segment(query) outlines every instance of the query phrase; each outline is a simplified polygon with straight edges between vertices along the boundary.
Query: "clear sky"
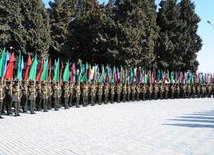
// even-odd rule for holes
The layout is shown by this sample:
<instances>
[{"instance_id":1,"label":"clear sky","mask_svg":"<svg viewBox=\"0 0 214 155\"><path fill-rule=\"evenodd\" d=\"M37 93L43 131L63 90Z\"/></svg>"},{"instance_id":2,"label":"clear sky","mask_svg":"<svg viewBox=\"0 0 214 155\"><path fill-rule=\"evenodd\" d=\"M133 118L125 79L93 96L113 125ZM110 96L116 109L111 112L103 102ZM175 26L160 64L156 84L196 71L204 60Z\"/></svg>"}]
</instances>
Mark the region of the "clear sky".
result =
<instances>
[{"instance_id":1,"label":"clear sky","mask_svg":"<svg viewBox=\"0 0 214 155\"><path fill-rule=\"evenodd\" d=\"M208 19L214 26L214 14L213 10L214 8L214 0L205 0L207 1L201 0L191 0L195 3L196 7L196 12L201 19L201 21L199 24L198 34L200 35L203 41L203 45L201 51L199 51L198 56L198 58L197 58L200 64L198 70L198 71L203 72L210 72L214 73L214 27L207 23ZM51 0L43 0L46 6L47 8L48 6L48 2ZM100 3L109 1L107 0L99 0ZM160 0L156 0L156 4L159 4Z\"/></svg>"}]
</instances>

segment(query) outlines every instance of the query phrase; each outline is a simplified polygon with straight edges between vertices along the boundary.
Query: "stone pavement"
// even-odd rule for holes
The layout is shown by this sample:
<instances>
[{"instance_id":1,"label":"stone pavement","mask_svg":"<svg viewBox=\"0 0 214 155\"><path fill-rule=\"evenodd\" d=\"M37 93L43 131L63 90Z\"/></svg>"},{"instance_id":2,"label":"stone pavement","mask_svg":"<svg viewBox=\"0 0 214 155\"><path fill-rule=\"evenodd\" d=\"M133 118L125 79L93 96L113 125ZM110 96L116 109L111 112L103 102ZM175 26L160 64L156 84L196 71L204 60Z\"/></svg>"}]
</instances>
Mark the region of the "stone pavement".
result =
<instances>
[{"instance_id":1,"label":"stone pavement","mask_svg":"<svg viewBox=\"0 0 214 155\"><path fill-rule=\"evenodd\" d=\"M2 120L0 120L0 155L154 155L214 155L214 99L179 99L175 100L163 100L139 102L119 103L90 107L72 108L68 110L60 109L60 111L50 111L47 113L39 112L35 115L23 114L19 117L7 116Z\"/></svg>"}]
</instances>

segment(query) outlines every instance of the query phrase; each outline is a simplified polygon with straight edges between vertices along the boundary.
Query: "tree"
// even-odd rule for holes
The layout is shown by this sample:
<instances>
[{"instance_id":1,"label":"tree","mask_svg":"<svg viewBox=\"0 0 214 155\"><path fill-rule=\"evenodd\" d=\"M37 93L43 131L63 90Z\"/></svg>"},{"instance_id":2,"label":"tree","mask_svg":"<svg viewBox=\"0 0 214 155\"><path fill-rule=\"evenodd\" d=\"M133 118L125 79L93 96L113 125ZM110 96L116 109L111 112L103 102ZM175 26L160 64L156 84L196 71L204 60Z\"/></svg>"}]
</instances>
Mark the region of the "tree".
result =
<instances>
[{"instance_id":1,"label":"tree","mask_svg":"<svg viewBox=\"0 0 214 155\"><path fill-rule=\"evenodd\" d=\"M20 1L10 0L12 1L6 0L2 0L0 3L0 9L1 13L0 16L2 17L0 23L0 46L5 46L9 49L12 48L16 51L20 50L26 54L27 52L32 53L37 53L40 55L44 56L48 54L49 46L51 42L50 34L49 17L45 8L41 0L24 0Z\"/></svg>"},{"instance_id":2,"label":"tree","mask_svg":"<svg viewBox=\"0 0 214 155\"><path fill-rule=\"evenodd\" d=\"M199 21L200 23L200 19L199 17L195 12L195 7L194 3L191 2L191 0L181 0L181 2L179 4L181 13L180 18L182 21L183 25L185 25L184 29L180 32L183 34L183 40L182 38L183 44L180 45L184 56L183 57L183 62L185 63L184 70L191 70L196 71L198 67L199 64L197 60L197 54L200 49L201 51L202 44L202 40L198 34L197 35L198 25Z\"/></svg>"},{"instance_id":3,"label":"tree","mask_svg":"<svg viewBox=\"0 0 214 155\"><path fill-rule=\"evenodd\" d=\"M157 23L160 28L160 31L157 43L156 44L156 49L155 49L157 56L158 67L161 68L166 68L170 70L178 70L184 67L186 65L183 61L183 53L181 50L181 46L183 37L181 32L184 28L184 26L180 18L180 9L178 5L177 4L177 0L162 0L160 3L160 7L157 16Z\"/></svg>"},{"instance_id":4,"label":"tree","mask_svg":"<svg viewBox=\"0 0 214 155\"><path fill-rule=\"evenodd\" d=\"M50 15L51 35L52 40L51 49L50 51L56 54L56 51L59 55L59 52L63 54L70 54L71 51L72 53L72 48L69 44L68 42L69 32L69 26L70 22L74 19L74 14L76 1L74 0L54 0L56 1L52 2L49 3L50 7L48 10L48 11Z\"/></svg>"}]
</instances>

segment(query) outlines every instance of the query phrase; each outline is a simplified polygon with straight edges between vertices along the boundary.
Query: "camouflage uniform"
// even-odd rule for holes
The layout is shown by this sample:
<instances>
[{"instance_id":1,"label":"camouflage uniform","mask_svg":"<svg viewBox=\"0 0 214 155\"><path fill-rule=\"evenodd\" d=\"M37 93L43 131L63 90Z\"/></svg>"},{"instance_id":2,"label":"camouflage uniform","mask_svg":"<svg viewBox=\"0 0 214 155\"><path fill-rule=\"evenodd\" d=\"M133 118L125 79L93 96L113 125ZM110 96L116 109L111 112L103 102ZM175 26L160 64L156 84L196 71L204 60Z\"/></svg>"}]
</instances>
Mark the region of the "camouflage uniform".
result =
<instances>
[{"instance_id":1,"label":"camouflage uniform","mask_svg":"<svg viewBox=\"0 0 214 155\"><path fill-rule=\"evenodd\" d=\"M83 101L82 99L83 103L83 107L86 107L88 105L88 101L89 89L88 84L83 84L82 91L82 95Z\"/></svg>"},{"instance_id":2,"label":"camouflage uniform","mask_svg":"<svg viewBox=\"0 0 214 155\"><path fill-rule=\"evenodd\" d=\"M104 99L105 97L104 102L106 105L109 101L109 83L105 83L104 88Z\"/></svg>"},{"instance_id":3,"label":"camouflage uniform","mask_svg":"<svg viewBox=\"0 0 214 155\"><path fill-rule=\"evenodd\" d=\"M195 84L192 84L192 95L191 93L192 98L195 98L196 91L196 87Z\"/></svg>"},{"instance_id":4,"label":"camouflage uniform","mask_svg":"<svg viewBox=\"0 0 214 155\"><path fill-rule=\"evenodd\" d=\"M121 94L122 88L122 84L120 83L118 83L116 87L117 97L117 103L120 103Z\"/></svg>"},{"instance_id":5,"label":"camouflage uniform","mask_svg":"<svg viewBox=\"0 0 214 155\"><path fill-rule=\"evenodd\" d=\"M147 90L145 82L142 87L142 98L144 102L146 98L146 92Z\"/></svg>"},{"instance_id":6,"label":"camouflage uniform","mask_svg":"<svg viewBox=\"0 0 214 155\"><path fill-rule=\"evenodd\" d=\"M8 84L7 82L6 89L6 94L5 98L4 98L6 103L7 115L13 114L12 113L12 88L13 90L12 85L11 83L12 83L12 80L10 84L9 82Z\"/></svg>"},{"instance_id":7,"label":"camouflage uniform","mask_svg":"<svg viewBox=\"0 0 214 155\"><path fill-rule=\"evenodd\" d=\"M5 89L3 83L1 83L0 86L0 119L4 118L1 116L3 109L3 101L6 95L5 93Z\"/></svg>"},{"instance_id":8,"label":"camouflage uniform","mask_svg":"<svg viewBox=\"0 0 214 155\"><path fill-rule=\"evenodd\" d=\"M110 87L111 97L111 102L113 105L114 101L115 89L115 85L113 84L112 83Z\"/></svg>"},{"instance_id":9,"label":"camouflage uniform","mask_svg":"<svg viewBox=\"0 0 214 155\"><path fill-rule=\"evenodd\" d=\"M19 114L20 106L20 102L22 95L22 93L20 87L18 83L15 83L12 90L13 93L12 97L12 101L14 104L15 112L15 116L21 116Z\"/></svg>"},{"instance_id":10,"label":"camouflage uniform","mask_svg":"<svg viewBox=\"0 0 214 155\"><path fill-rule=\"evenodd\" d=\"M208 86L208 97L211 98L212 92L212 85L210 83Z\"/></svg>"},{"instance_id":11,"label":"camouflage uniform","mask_svg":"<svg viewBox=\"0 0 214 155\"><path fill-rule=\"evenodd\" d=\"M200 84L199 84L197 84L197 98L200 98L201 96L201 91L202 93L201 86Z\"/></svg>"},{"instance_id":12,"label":"camouflage uniform","mask_svg":"<svg viewBox=\"0 0 214 155\"><path fill-rule=\"evenodd\" d=\"M28 98L29 93L28 90L28 82L27 81L23 81L23 85L21 86L22 90L22 94L23 94L21 99L22 111L23 113L27 112L27 108Z\"/></svg>"},{"instance_id":13,"label":"camouflage uniform","mask_svg":"<svg viewBox=\"0 0 214 155\"><path fill-rule=\"evenodd\" d=\"M175 88L176 98L179 98L180 96L180 85L178 84L176 84Z\"/></svg>"},{"instance_id":14,"label":"camouflage uniform","mask_svg":"<svg viewBox=\"0 0 214 155\"><path fill-rule=\"evenodd\" d=\"M162 83L160 83L160 99L163 99L164 89L164 87Z\"/></svg>"},{"instance_id":15,"label":"camouflage uniform","mask_svg":"<svg viewBox=\"0 0 214 155\"><path fill-rule=\"evenodd\" d=\"M48 99L48 109L50 110L52 107L52 98L53 92L51 82L48 82L48 88L49 92Z\"/></svg>"},{"instance_id":16,"label":"camouflage uniform","mask_svg":"<svg viewBox=\"0 0 214 155\"><path fill-rule=\"evenodd\" d=\"M42 96L42 90L41 83L39 82L37 82L37 90L38 94L36 100L36 107L37 111L40 111L41 110Z\"/></svg>"},{"instance_id":17,"label":"camouflage uniform","mask_svg":"<svg viewBox=\"0 0 214 155\"><path fill-rule=\"evenodd\" d=\"M159 91L159 87L158 84L155 84L154 87L154 99L157 100L157 96Z\"/></svg>"},{"instance_id":18,"label":"camouflage uniform","mask_svg":"<svg viewBox=\"0 0 214 155\"><path fill-rule=\"evenodd\" d=\"M69 105L68 104L70 92L70 88L68 84L69 83L65 83L63 88L63 92L64 104L65 109L69 109Z\"/></svg>"},{"instance_id":19,"label":"camouflage uniform","mask_svg":"<svg viewBox=\"0 0 214 155\"><path fill-rule=\"evenodd\" d=\"M96 82L95 84L91 84L90 90L91 104L93 106L94 106L96 101L97 87Z\"/></svg>"},{"instance_id":20,"label":"camouflage uniform","mask_svg":"<svg viewBox=\"0 0 214 155\"><path fill-rule=\"evenodd\" d=\"M69 103L68 101L69 107L72 107L73 103L73 99L74 87L73 82L71 85L70 83L69 96Z\"/></svg>"},{"instance_id":21,"label":"camouflage uniform","mask_svg":"<svg viewBox=\"0 0 214 155\"><path fill-rule=\"evenodd\" d=\"M48 112L47 108L48 100L48 96L49 92L47 83L45 82L43 82L42 87L42 92L41 90L42 94L41 98L42 100L43 110L44 112Z\"/></svg>"},{"instance_id":22,"label":"camouflage uniform","mask_svg":"<svg viewBox=\"0 0 214 155\"><path fill-rule=\"evenodd\" d=\"M203 98L206 97L206 85L204 83L202 86L202 96Z\"/></svg>"},{"instance_id":23,"label":"camouflage uniform","mask_svg":"<svg viewBox=\"0 0 214 155\"><path fill-rule=\"evenodd\" d=\"M29 94L28 99L28 101L30 105L30 112L31 114L35 114L34 110L35 106L35 101L38 94L34 85L33 80L30 84L28 89L29 91L28 96Z\"/></svg>"},{"instance_id":24,"label":"camouflage uniform","mask_svg":"<svg viewBox=\"0 0 214 155\"><path fill-rule=\"evenodd\" d=\"M132 100L133 101L135 101L136 89L136 85L133 83L131 86Z\"/></svg>"},{"instance_id":25,"label":"camouflage uniform","mask_svg":"<svg viewBox=\"0 0 214 155\"><path fill-rule=\"evenodd\" d=\"M191 94L191 85L189 83L187 86L187 97L190 98Z\"/></svg>"},{"instance_id":26,"label":"camouflage uniform","mask_svg":"<svg viewBox=\"0 0 214 155\"><path fill-rule=\"evenodd\" d=\"M136 89L136 93L137 101L141 100L140 99L140 97L141 89L140 84L137 84Z\"/></svg>"},{"instance_id":27,"label":"camouflage uniform","mask_svg":"<svg viewBox=\"0 0 214 155\"><path fill-rule=\"evenodd\" d=\"M101 82L98 86L98 104L101 105L102 104L103 90L103 84Z\"/></svg>"},{"instance_id":28,"label":"camouflage uniform","mask_svg":"<svg viewBox=\"0 0 214 155\"><path fill-rule=\"evenodd\" d=\"M153 85L151 83L149 86L148 97L150 101L152 98L153 89Z\"/></svg>"},{"instance_id":29,"label":"camouflage uniform","mask_svg":"<svg viewBox=\"0 0 214 155\"><path fill-rule=\"evenodd\" d=\"M81 92L80 83L78 80L77 85L75 85L75 91L76 103L75 103L77 108L81 107L79 105Z\"/></svg>"},{"instance_id":30,"label":"camouflage uniform","mask_svg":"<svg viewBox=\"0 0 214 155\"><path fill-rule=\"evenodd\" d=\"M171 99L174 99L175 86L172 82L171 87L171 91L170 89L171 95Z\"/></svg>"},{"instance_id":31,"label":"camouflage uniform","mask_svg":"<svg viewBox=\"0 0 214 155\"><path fill-rule=\"evenodd\" d=\"M186 98L186 90L187 92L186 84L183 84L182 87L182 98Z\"/></svg>"},{"instance_id":32,"label":"camouflage uniform","mask_svg":"<svg viewBox=\"0 0 214 155\"><path fill-rule=\"evenodd\" d=\"M61 94L60 84L59 86L58 82L55 82L53 86L53 90L52 88L53 92L54 107L55 111L58 111Z\"/></svg>"},{"instance_id":33,"label":"camouflage uniform","mask_svg":"<svg viewBox=\"0 0 214 155\"><path fill-rule=\"evenodd\" d=\"M164 89L165 95L165 99L168 99L169 88L169 84L165 84Z\"/></svg>"},{"instance_id":34,"label":"camouflage uniform","mask_svg":"<svg viewBox=\"0 0 214 155\"><path fill-rule=\"evenodd\" d=\"M127 85L127 101L130 102L131 89L131 87L129 83Z\"/></svg>"},{"instance_id":35,"label":"camouflage uniform","mask_svg":"<svg viewBox=\"0 0 214 155\"><path fill-rule=\"evenodd\" d=\"M123 97L123 102L126 102L127 89L127 88L126 84L124 84L122 89Z\"/></svg>"}]
</instances>

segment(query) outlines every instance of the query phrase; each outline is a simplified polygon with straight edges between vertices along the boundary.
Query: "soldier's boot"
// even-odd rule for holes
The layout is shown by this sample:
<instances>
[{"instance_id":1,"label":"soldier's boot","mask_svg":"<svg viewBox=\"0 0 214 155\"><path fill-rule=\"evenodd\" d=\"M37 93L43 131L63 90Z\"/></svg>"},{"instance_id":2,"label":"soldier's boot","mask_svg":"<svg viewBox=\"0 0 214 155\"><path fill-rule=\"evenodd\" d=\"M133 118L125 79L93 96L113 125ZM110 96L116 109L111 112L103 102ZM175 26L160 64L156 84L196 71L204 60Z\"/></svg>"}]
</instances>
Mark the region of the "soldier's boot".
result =
<instances>
[{"instance_id":1,"label":"soldier's boot","mask_svg":"<svg viewBox=\"0 0 214 155\"><path fill-rule=\"evenodd\" d=\"M65 109L69 109L68 100L67 98L64 99Z\"/></svg>"},{"instance_id":2,"label":"soldier's boot","mask_svg":"<svg viewBox=\"0 0 214 155\"><path fill-rule=\"evenodd\" d=\"M111 95L111 101L110 101L112 105L114 102L114 97L115 96Z\"/></svg>"},{"instance_id":3,"label":"soldier's boot","mask_svg":"<svg viewBox=\"0 0 214 155\"><path fill-rule=\"evenodd\" d=\"M83 100L83 107L84 107L88 106L86 104L86 97L84 95Z\"/></svg>"},{"instance_id":4,"label":"soldier's boot","mask_svg":"<svg viewBox=\"0 0 214 155\"><path fill-rule=\"evenodd\" d=\"M37 111L41 111L42 107L41 109L41 100L39 100L37 104L37 109L36 107Z\"/></svg>"},{"instance_id":5,"label":"soldier's boot","mask_svg":"<svg viewBox=\"0 0 214 155\"><path fill-rule=\"evenodd\" d=\"M79 103L80 101L80 97L77 97L76 100L76 104L75 102L76 108L78 108L80 107Z\"/></svg>"},{"instance_id":6,"label":"soldier's boot","mask_svg":"<svg viewBox=\"0 0 214 155\"><path fill-rule=\"evenodd\" d=\"M35 114L34 109L35 103L36 102L32 100L28 102L30 102L30 112L31 114Z\"/></svg>"},{"instance_id":7,"label":"soldier's boot","mask_svg":"<svg viewBox=\"0 0 214 155\"><path fill-rule=\"evenodd\" d=\"M69 101L69 107L72 107L73 102L73 98L74 97L70 96Z\"/></svg>"},{"instance_id":8,"label":"soldier's boot","mask_svg":"<svg viewBox=\"0 0 214 155\"><path fill-rule=\"evenodd\" d=\"M149 93L148 96L149 96L149 100L151 100L151 93Z\"/></svg>"}]
</instances>

